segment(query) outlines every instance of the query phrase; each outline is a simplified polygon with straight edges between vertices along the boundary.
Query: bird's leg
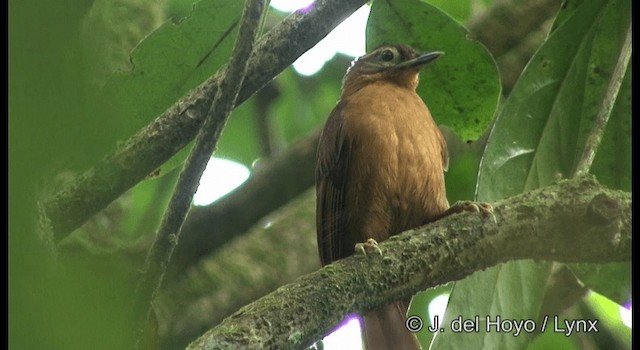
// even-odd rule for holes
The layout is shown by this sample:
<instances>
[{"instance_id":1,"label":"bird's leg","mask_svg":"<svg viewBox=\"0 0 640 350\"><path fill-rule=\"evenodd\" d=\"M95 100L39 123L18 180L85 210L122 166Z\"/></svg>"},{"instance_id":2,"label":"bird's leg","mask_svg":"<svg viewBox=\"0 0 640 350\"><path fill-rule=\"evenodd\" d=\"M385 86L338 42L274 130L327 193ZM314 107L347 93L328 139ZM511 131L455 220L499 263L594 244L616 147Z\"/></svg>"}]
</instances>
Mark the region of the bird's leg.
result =
<instances>
[{"instance_id":1,"label":"bird's leg","mask_svg":"<svg viewBox=\"0 0 640 350\"><path fill-rule=\"evenodd\" d=\"M355 253L357 254L366 255L372 252L375 252L382 256L382 252L378 245L378 242L372 238L368 238L366 242L363 243L359 243L355 244Z\"/></svg>"},{"instance_id":2,"label":"bird's leg","mask_svg":"<svg viewBox=\"0 0 640 350\"><path fill-rule=\"evenodd\" d=\"M492 206L488 203L484 202L462 201L458 201L455 203L439 216L439 219L454 214L465 212L480 213L484 219L490 219L494 223L498 223L494 215Z\"/></svg>"}]
</instances>

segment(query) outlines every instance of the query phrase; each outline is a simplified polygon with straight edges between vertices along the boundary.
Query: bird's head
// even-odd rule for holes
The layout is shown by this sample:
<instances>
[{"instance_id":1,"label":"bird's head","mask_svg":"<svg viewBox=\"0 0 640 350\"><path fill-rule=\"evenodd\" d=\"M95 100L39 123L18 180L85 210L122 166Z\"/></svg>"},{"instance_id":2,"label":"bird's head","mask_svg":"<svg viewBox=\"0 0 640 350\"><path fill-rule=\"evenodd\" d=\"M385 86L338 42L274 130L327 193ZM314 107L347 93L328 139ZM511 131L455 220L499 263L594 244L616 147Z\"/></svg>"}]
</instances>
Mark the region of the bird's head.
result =
<instances>
[{"instance_id":1,"label":"bird's head","mask_svg":"<svg viewBox=\"0 0 640 350\"><path fill-rule=\"evenodd\" d=\"M386 80L415 90L418 84L420 70L426 65L441 56L443 52L436 51L432 52L420 53L408 46L404 45L383 45L369 53L354 60L351 65L346 74L343 81L343 91L351 87L357 89L368 83L381 80Z\"/></svg>"}]
</instances>

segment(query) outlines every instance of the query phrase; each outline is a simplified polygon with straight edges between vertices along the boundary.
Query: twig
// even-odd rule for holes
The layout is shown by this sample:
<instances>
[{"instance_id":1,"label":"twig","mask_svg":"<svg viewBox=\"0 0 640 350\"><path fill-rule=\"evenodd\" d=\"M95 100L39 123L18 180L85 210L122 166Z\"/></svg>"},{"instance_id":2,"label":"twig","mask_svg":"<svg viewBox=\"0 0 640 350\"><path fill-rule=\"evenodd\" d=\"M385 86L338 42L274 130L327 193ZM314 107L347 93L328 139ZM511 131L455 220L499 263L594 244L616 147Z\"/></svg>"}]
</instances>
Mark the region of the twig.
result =
<instances>
[{"instance_id":1,"label":"twig","mask_svg":"<svg viewBox=\"0 0 640 350\"><path fill-rule=\"evenodd\" d=\"M60 240L79 227L91 217L127 190L132 187L158 168L193 139L198 131L211 104L212 99L219 87L221 75L220 71L175 104L150 124L126 142L124 146L102 160L93 167L73 181L69 186L45 201L45 210L51 222L56 241ZM293 62L297 58L327 35L337 25L367 1L365 0L317 0L308 12L297 12L289 16L266 34L257 44L249 60L246 76L236 102L239 105Z\"/></svg>"},{"instance_id":2,"label":"twig","mask_svg":"<svg viewBox=\"0 0 640 350\"><path fill-rule=\"evenodd\" d=\"M223 75L214 99L202 127L197 136L195 144L183 168L153 244L150 248L141 279L136 290L136 301L147 305L143 322L142 327L150 320L152 311L151 303L161 284L175 246L178 242L181 227L188 211L201 176L216 145L222 129L229 115L235 104L247 67L248 58L252 50L260 21L264 8L264 0L247 0L243 12L239 33L228 66Z\"/></svg>"},{"instance_id":3,"label":"twig","mask_svg":"<svg viewBox=\"0 0 640 350\"><path fill-rule=\"evenodd\" d=\"M625 39L621 48L619 57L609 82L606 92L590 133L587 138L579 161L575 169L573 177L588 173L590 169L601 141L623 80L626 73L631 54L631 24L629 24Z\"/></svg>"},{"instance_id":4,"label":"twig","mask_svg":"<svg viewBox=\"0 0 640 350\"><path fill-rule=\"evenodd\" d=\"M553 185L494 203L494 211L500 225L496 225L476 214L455 215L423 227L394 236L380 245L384 256L355 256L341 260L303 277L244 307L192 343L188 349L269 348L302 348L324 335L348 314L355 312L366 312L394 300L406 298L421 290L464 278L472 273L510 260L521 259L549 260L563 262L590 262L594 263L631 261L631 193L604 189L591 175L558 182Z\"/></svg>"}]
</instances>

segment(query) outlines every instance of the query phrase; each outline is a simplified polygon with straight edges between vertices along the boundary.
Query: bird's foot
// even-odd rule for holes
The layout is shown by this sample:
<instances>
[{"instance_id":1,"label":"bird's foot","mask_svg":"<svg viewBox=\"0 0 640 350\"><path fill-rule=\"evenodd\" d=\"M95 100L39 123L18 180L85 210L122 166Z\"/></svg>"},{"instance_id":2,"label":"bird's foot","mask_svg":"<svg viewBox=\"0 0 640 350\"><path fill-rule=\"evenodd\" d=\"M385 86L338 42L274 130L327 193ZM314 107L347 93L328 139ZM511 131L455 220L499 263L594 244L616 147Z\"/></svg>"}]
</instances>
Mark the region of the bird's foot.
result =
<instances>
[{"instance_id":1,"label":"bird's foot","mask_svg":"<svg viewBox=\"0 0 640 350\"><path fill-rule=\"evenodd\" d=\"M379 253L377 254L382 255L382 252L378 245L378 242L372 238L370 238L365 242L363 243L359 243L355 244L355 253L357 254L366 255L371 253L374 252Z\"/></svg>"},{"instance_id":2,"label":"bird's foot","mask_svg":"<svg viewBox=\"0 0 640 350\"><path fill-rule=\"evenodd\" d=\"M458 201L443 213L442 217L448 216L454 214L465 212L480 213L484 219L489 219L494 223L498 223L493 212L493 207L488 203L484 202L462 201Z\"/></svg>"}]
</instances>

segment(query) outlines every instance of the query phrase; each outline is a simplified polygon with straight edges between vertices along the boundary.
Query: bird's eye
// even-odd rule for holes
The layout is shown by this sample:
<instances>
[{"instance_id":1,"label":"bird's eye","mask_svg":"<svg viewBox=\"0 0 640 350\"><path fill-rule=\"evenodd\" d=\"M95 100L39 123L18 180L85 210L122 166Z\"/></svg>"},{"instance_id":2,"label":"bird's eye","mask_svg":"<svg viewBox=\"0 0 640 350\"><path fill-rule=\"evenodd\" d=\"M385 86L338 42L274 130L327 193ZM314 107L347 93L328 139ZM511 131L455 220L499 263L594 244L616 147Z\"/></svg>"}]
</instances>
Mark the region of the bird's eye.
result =
<instances>
[{"instance_id":1,"label":"bird's eye","mask_svg":"<svg viewBox=\"0 0 640 350\"><path fill-rule=\"evenodd\" d=\"M394 52L390 49L385 49L380 55L380 59L381 57L382 61L388 62L392 61L395 57L395 56Z\"/></svg>"}]
</instances>

